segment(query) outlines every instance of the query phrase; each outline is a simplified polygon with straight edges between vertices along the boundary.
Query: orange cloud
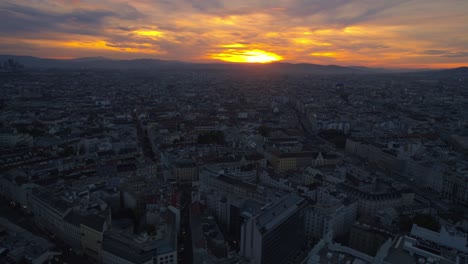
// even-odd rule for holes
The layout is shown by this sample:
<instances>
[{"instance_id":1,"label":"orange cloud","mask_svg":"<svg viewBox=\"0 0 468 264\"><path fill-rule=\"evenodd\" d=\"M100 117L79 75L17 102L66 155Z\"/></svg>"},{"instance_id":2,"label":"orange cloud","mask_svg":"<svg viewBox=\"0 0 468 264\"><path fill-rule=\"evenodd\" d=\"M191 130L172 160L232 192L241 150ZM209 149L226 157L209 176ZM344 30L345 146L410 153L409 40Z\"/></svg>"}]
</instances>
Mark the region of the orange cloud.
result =
<instances>
[{"instance_id":1,"label":"orange cloud","mask_svg":"<svg viewBox=\"0 0 468 264\"><path fill-rule=\"evenodd\" d=\"M246 47L246 45L238 43L234 43L236 44L231 44L221 45L221 47L226 48L242 48Z\"/></svg>"},{"instance_id":2,"label":"orange cloud","mask_svg":"<svg viewBox=\"0 0 468 264\"><path fill-rule=\"evenodd\" d=\"M468 23L464 11L468 6L468 1L461 1L454 6L445 1L430 0L396 1L370 1L366 2L351 0L343 4L337 4L332 1L318 1L314 6L301 0L283 0L273 3L266 1L239 1L217 0L210 4L198 0L196 6L188 1L174 0L170 1L120 0L81 1L78 6L70 4L73 0L50 1L44 0L39 3L23 0L8 0L0 5L0 9L7 11L0 19L0 53L6 53L49 57L56 56L73 56L106 55L117 58L151 58L194 61L267 62L279 61L350 65L376 65L384 67L446 67L463 65L468 59L466 27ZM446 52L426 52L440 49Z\"/></svg>"},{"instance_id":3,"label":"orange cloud","mask_svg":"<svg viewBox=\"0 0 468 264\"><path fill-rule=\"evenodd\" d=\"M140 36L151 37L159 37L163 36L163 33L161 31L153 30L135 30L134 33Z\"/></svg>"},{"instance_id":4,"label":"orange cloud","mask_svg":"<svg viewBox=\"0 0 468 264\"><path fill-rule=\"evenodd\" d=\"M323 57L336 57L337 55L337 53L333 52L317 52L309 54L312 56Z\"/></svg>"}]
</instances>

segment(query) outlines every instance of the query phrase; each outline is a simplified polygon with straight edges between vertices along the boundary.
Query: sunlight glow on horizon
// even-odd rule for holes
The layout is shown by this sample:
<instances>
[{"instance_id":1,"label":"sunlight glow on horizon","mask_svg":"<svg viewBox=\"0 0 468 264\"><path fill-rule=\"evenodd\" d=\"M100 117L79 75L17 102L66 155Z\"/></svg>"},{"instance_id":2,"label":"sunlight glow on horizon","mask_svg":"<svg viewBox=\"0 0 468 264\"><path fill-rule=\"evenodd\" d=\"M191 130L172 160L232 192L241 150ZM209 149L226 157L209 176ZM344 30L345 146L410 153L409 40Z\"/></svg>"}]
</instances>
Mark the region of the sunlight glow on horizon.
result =
<instances>
[{"instance_id":1,"label":"sunlight glow on horizon","mask_svg":"<svg viewBox=\"0 0 468 264\"><path fill-rule=\"evenodd\" d=\"M274 53L256 49L253 50L228 50L218 54L213 54L210 58L224 61L238 63L268 63L283 60L283 57Z\"/></svg>"}]
</instances>

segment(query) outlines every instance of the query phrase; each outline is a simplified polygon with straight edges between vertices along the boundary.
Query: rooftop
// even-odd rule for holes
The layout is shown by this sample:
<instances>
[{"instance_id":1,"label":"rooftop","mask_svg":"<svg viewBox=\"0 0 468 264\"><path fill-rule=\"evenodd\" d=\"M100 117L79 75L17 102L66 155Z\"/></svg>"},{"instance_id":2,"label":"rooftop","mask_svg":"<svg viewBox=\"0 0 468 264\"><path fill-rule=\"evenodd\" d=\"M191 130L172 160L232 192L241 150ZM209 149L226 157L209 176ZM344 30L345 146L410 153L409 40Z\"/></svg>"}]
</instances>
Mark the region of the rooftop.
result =
<instances>
[{"instance_id":1,"label":"rooftop","mask_svg":"<svg viewBox=\"0 0 468 264\"><path fill-rule=\"evenodd\" d=\"M305 201L305 199L295 194L291 194L284 197L278 201L266 208L260 214L257 218L257 226L262 230L268 231L272 229L283 221L289 216L298 210L301 205L300 204Z\"/></svg>"}]
</instances>

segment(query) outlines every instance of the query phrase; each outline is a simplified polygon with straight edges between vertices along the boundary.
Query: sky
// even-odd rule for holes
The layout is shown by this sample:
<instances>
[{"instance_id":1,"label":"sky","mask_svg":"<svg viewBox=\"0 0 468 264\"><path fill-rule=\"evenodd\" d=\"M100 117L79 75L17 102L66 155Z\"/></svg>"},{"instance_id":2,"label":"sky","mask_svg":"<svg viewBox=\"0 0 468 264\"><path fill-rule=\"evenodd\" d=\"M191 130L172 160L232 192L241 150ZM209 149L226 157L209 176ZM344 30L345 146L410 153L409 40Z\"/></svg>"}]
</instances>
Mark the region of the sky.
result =
<instances>
[{"instance_id":1,"label":"sky","mask_svg":"<svg viewBox=\"0 0 468 264\"><path fill-rule=\"evenodd\" d=\"M150 58L199 62L265 62L280 61L296 63L334 64L348 66L353 65L394 68L448 68L468 65L468 0L134 0L130 1L116 0L1 0L0 5L0 54L25 55L62 59L101 56L116 59Z\"/></svg>"}]
</instances>

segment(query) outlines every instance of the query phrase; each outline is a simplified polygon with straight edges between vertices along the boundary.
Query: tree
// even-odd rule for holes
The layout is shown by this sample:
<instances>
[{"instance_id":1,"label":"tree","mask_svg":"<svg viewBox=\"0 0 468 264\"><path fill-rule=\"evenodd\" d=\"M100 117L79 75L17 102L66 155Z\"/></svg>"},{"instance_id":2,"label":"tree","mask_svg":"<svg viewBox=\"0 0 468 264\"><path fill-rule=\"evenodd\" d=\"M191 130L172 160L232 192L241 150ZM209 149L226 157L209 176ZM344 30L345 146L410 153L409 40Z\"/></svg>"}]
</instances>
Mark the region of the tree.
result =
<instances>
[{"instance_id":1,"label":"tree","mask_svg":"<svg viewBox=\"0 0 468 264\"><path fill-rule=\"evenodd\" d=\"M268 137L270 134L270 128L265 125L262 124L258 129L258 133L264 137Z\"/></svg>"},{"instance_id":2,"label":"tree","mask_svg":"<svg viewBox=\"0 0 468 264\"><path fill-rule=\"evenodd\" d=\"M197 143L202 144L224 144L225 136L224 138L224 133L221 131L211 131L198 135L197 142Z\"/></svg>"},{"instance_id":3,"label":"tree","mask_svg":"<svg viewBox=\"0 0 468 264\"><path fill-rule=\"evenodd\" d=\"M438 232L439 231L441 227L439 223L435 218L430 215L425 215L419 214L421 215L416 215L413 219L413 223L417 224L417 225L425 228L430 230Z\"/></svg>"},{"instance_id":4,"label":"tree","mask_svg":"<svg viewBox=\"0 0 468 264\"><path fill-rule=\"evenodd\" d=\"M319 133L319 136L335 144L336 147L341 149L345 148L346 142L346 136L343 131L332 129L328 129L330 130L324 130Z\"/></svg>"},{"instance_id":5,"label":"tree","mask_svg":"<svg viewBox=\"0 0 468 264\"><path fill-rule=\"evenodd\" d=\"M66 157L71 156L75 154L75 151L73 147L71 146L66 146L63 151L62 154L63 157Z\"/></svg>"},{"instance_id":6,"label":"tree","mask_svg":"<svg viewBox=\"0 0 468 264\"><path fill-rule=\"evenodd\" d=\"M413 223L421 227L437 232L439 231L441 227L439 223L435 218L430 215L422 214L418 214L412 218L405 216L400 217L399 226L402 231L410 231L412 227Z\"/></svg>"},{"instance_id":7,"label":"tree","mask_svg":"<svg viewBox=\"0 0 468 264\"><path fill-rule=\"evenodd\" d=\"M86 154L86 150L84 146L85 145L81 145L79 149L79 155L83 155Z\"/></svg>"},{"instance_id":8,"label":"tree","mask_svg":"<svg viewBox=\"0 0 468 264\"><path fill-rule=\"evenodd\" d=\"M155 235L156 231L156 229L155 225L149 224L148 223L145 227L145 231L149 234L151 235Z\"/></svg>"}]
</instances>

